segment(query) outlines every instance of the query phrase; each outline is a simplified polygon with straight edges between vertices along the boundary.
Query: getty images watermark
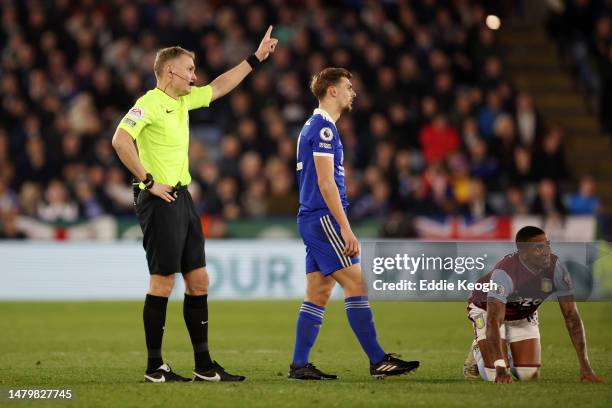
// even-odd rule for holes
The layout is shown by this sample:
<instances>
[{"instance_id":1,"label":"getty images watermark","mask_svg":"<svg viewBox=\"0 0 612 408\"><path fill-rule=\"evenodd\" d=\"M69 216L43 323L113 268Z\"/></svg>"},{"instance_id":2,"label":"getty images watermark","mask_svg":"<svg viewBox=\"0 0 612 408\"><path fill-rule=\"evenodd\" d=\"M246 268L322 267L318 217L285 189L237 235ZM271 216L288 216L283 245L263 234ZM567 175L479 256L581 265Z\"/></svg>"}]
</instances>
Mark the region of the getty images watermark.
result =
<instances>
[{"instance_id":1,"label":"getty images watermark","mask_svg":"<svg viewBox=\"0 0 612 408\"><path fill-rule=\"evenodd\" d=\"M492 272L497 268L510 268L514 262L515 267L525 267L534 274L527 283L535 289L553 295L560 282L555 281L555 268L567 269L574 296L578 300L601 300L612 299L612 252L606 242L556 242L524 247L520 257L516 256L518 249L514 242L434 242L385 240L362 242L361 253L361 263L370 298L375 299L400 300L465 301L473 291L505 291L492 279Z\"/></svg>"},{"instance_id":2,"label":"getty images watermark","mask_svg":"<svg viewBox=\"0 0 612 408\"><path fill-rule=\"evenodd\" d=\"M399 254L392 256L380 256L373 258L371 272L376 275L381 275L388 271L408 273L411 277L419 272L440 271L462 275L467 272L472 273L482 273L486 267L487 254L475 257L427 256L423 253L419 256L412 256L407 253ZM375 291L449 291L470 291L475 289L487 292L491 290L498 290L497 284L491 280L484 282L472 282L467 279L460 279L456 281L450 281L446 279L420 279L416 281L405 279L393 282L386 282L382 278L373 280L372 287Z\"/></svg>"}]
</instances>

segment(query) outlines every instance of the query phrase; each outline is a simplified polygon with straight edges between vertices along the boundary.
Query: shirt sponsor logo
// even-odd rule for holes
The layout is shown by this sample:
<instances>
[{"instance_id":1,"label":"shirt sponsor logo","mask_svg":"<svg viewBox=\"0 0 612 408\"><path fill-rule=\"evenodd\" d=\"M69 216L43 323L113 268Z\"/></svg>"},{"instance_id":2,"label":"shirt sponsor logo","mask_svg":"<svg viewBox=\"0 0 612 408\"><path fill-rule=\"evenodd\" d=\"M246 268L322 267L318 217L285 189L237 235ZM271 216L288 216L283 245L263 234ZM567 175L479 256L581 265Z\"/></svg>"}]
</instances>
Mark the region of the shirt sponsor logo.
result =
<instances>
[{"instance_id":1,"label":"shirt sponsor logo","mask_svg":"<svg viewBox=\"0 0 612 408\"><path fill-rule=\"evenodd\" d=\"M329 143L325 143L321 142L319 144L320 149L321 148L331 149L332 147L333 146Z\"/></svg>"},{"instance_id":2,"label":"shirt sponsor logo","mask_svg":"<svg viewBox=\"0 0 612 408\"><path fill-rule=\"evenodd\" d=\"M320 137L323 141L328 142L332 140L333 138L333 134L332 130L328 127L325 127L320 130Z\"/></svg>"},{"instance_id":3,"label":"shirt sponsor logo","mask_svg":"<svg viewBox=\"0 0 612 408\"><path fill-rule=\"evenodd\" d=\"M134 107L128 112L127 116L128 116L133 119L137 119L135 120L142 118L144 115L144 111L142 108L138 107Z\"/></svg>"},{"instance_id":4,"label":"shirt sponsor logo","mask_svg":"<svg viewBox=\"0 0 612 408\"><path fill-rule=\"evenodd\" d=\"M136 122L133 120L129 118L125 117L122 122L132 127L134 127L136 126Z\"/></svg>"}]
</instances>

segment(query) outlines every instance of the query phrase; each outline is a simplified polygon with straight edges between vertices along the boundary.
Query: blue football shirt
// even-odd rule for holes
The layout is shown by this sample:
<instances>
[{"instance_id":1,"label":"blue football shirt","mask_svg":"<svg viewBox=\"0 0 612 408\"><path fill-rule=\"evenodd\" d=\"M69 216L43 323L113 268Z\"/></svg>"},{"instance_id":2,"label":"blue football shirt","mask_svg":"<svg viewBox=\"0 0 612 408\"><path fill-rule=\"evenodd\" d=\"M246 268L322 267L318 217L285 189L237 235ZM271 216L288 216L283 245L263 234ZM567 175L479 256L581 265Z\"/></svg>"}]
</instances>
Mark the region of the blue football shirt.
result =
<instances>
[{"instance_id":1,"label":"blue football shirt","mask_svg":"<svg viewBox=\"0 0 612 408\"><path fill-rule=\"evenodd\" d=\"M318 187L316 170L314 162L314 156L325 156L332 157L334 161L334 178L339 191L343 207L346 209L349 205L346 196L343 162L343 148L338 131L333 121L328 113L321 109L315 109L313 115L306 121L299 135L297 146L297 163L296 168L300 202L298 217L298 223L312 221L330 213Z\"/></svg>"}]
</instances>

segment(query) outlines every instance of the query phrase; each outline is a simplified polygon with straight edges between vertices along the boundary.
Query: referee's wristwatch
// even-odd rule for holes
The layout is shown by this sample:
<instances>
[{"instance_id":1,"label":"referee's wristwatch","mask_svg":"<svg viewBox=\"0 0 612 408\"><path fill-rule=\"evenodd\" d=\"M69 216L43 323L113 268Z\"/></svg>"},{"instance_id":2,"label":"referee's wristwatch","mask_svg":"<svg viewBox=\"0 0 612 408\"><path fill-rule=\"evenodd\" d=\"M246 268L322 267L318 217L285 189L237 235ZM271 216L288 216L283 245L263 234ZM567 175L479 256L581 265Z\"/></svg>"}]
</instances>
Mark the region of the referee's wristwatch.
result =
<instances>
[{"instance_id":1,"label":"referee's wristwatch","mask_svg":"<svg viewBox=\"0 0 612 408\"><path fill-rule=\"evenodd\" d=\"M154 183L154 179L151 173L146 173L146 177L142 182L147 190L149 190L153 187Z\"/></svg>"}]
</instances>

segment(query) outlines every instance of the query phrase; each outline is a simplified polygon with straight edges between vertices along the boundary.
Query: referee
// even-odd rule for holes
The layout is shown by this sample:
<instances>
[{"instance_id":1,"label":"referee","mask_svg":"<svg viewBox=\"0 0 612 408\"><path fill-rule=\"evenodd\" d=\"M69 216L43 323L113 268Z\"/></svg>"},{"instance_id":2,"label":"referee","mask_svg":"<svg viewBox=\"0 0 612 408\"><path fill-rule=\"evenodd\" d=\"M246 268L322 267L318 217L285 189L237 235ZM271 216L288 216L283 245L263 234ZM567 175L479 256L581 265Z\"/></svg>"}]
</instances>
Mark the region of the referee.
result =
<instances>
[{"instance_id":1,"label":"referee","mask_svg":"<svg viewBox=\"0 0 612 408\"><path fill-rule=\"evenodd\" d=\"M205 266L204 239L199 218L187 187L191 180L188 159L189 133L189 111L209 105L232 90L262 61L274 51L278 41L271 37L272 27L270 25L256 52L236 66L202 87L193 86L195 79L194 53L177 46L158 50L154 64L157 86L138 99L121 121L113 137L112 144L122 162L140 182L135 199L136 212L144 235L143 243L150 273L149 289L144 304L143 317L148 359L145 380L151 382L190 381L171 370L170 366L163 361L161 350L168 298L172 292L175 272L182 272L186 290L183 308L184 319L193 345L195 364L193 381L243 381L245 377L228 373L210 357L208 346L208 313L207 298L209 279Z\"/></svg>"}]
</instances>

